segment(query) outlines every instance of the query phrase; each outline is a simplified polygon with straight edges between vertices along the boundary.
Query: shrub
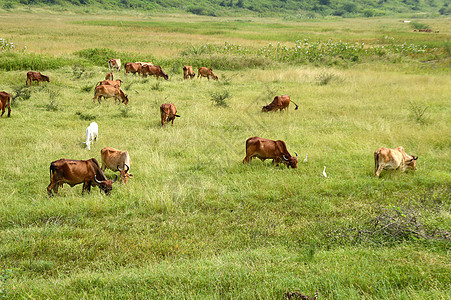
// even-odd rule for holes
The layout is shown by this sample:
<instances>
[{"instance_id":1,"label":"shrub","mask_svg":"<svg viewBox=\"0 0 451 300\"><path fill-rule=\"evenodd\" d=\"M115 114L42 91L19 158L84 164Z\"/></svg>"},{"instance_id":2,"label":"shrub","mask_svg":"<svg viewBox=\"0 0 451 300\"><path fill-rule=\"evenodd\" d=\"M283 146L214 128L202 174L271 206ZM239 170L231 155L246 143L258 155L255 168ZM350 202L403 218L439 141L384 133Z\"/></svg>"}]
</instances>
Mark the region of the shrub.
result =
<instances>
[{"instance_id":1,"label":"shrub","mask_svg":"<svg viewBox=\"0 0 451 300\"><path fill-rule=\"evenodd\" d=\"M418 30L421 29L428 29L430 26L429 25L414 21L410 23L413 28Z\"/></svg>"},{"instance_id":2,"label":"shrub","mask_svg":"<svg viewBox=\"0 0 451 300\"><path fill-rule=\"evenodd\" d=\"M76 112L76 116L77 114L81 120L92 121L90 120L95 120L96 118L97 117L88 113L78 112Z\"/></svg>"},{"instance_id":3,"label":"shrub","mask_svg":"<svg viewBox=\"0 0 451 300\"><path fill-rule=\"evenodd\" d=\"M11 99L12 105L14 104L16 100L27 100L31 97L31 93L30 89L28 89L26 85L18 85L20 86L15 86L11 89L13 89L13 94L12 92Z\"/></svg>"},{"instance_id":4,"label":"shrub","mask_svg":"<svg viewBox=\"0 0 451 300\"><path fill-rule=\"evenodd\" d=\"M411 101L410 104L409 109L411 117L413 120L421 124L427 123L428 115L426 112L427 111L429 107L428 106L424 106L415 102Z\"/></svg>"},{"instance_id":5,"label":"shrub","mask_svg":"<svg viewBox=\"0 0 451 300\"><path fill-rule=\"evenodd\" d=\"M228 104L226 100L231 96L228 90L224 89L223 91L215 92L211 93L211 100L215 105L224 107L228 107Z\"/></svg>"}]
</instances>

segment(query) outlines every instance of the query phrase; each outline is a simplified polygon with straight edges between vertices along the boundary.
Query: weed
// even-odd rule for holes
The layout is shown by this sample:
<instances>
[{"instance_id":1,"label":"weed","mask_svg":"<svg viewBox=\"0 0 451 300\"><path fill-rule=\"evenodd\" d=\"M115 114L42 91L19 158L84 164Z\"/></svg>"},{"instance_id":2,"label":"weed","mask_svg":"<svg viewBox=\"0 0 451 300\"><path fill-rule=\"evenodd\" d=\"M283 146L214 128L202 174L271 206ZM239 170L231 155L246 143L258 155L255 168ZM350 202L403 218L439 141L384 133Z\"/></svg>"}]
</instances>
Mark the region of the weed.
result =
<instances>
[{"instance_id":1,"label":"weed","mask_svg":"<svg viewBox=\"0 0 451 300\"><path fill-rule=\"evenodd\" d=\"M422 29L428 29L430 26L426 24L414 21L415 22L411 22L410 24L413 28L417 30Z\"/></svg>"},{"instance_id":2,"label":"weed","mask_svg":"<svg viewBox=\"0 0 451 300\"><path fill-rule=\"evenodd\" d=\"M84 113L79 111L75 113L77 114L75 115L78 115L81 120L92 121L90 120L95 120L96 118L97 117L88 113Z\"/></svg>"},{"instance_id":3,"label":"weed","mask_svg":"<svg viewBox=\"0 0 451 300\"><path fill-rule=\"evenodd\" d=\"M75 64L72 68L73 74L73 78L75 79L79 79L83 77L86 77L86 70L84 66L77 64Z\"/></svg>"},{"instance_id":4,"label":"weed","mask_svg":"<svg viewBox=\"0 0 451 300\"><path fill-rule=\"evenodd\" d=\"M19 85L13 87L13 92L11 98L12 105L14 104L16 100L27 100L31 97L31 93L30 89L28 89L26 85Z\"/></svg>"},{"instance_id":5,"label":"weed","mask_svg":"<svg viewBox=\"0 0 451 300\"><path fill-rule=\"evenodd\" d=\"M93 86L91 85L86 85L82 87L81 86L81 91L84 92L91 92L93 90Z\"/></svg>"},{"instance_id":6,"label":"weed","mask_svg":"<svg viewBox=\"0 0 451 300\"><path fill-rule=\"evenodd\" d=\"M59 109L58 104L56 104L54 100L52 100L47 104L45 105L45 109L48 111L58 111Z\"/></svg>"},{"instance_id":7,"label":"weed","mask_svg":"<svg viewBox=\"0 0 451 300\"><path fill-rule=\"evenodd\" d=\"M426 113L429 107L430 106L424 106L415 102L411 101L410 101L409 105L410 103L409 109L411 118L415 121L421 124L425 124L427 122L428 118L428 114Z\"/></svg>"},{"instance_id":8,"label":"weed","mask_svg":"<svg viewBox=\"0 0 451 300\"><path fill-rule=\"evenodd\" d=\"M126 108L121 108L120 111L119 116L123 118L127 118L131 117L131 115L129 107L124 107Z\"/></svg>"},{"instance_id":9,"label":"weed","mask_svg":"<svg viewBox=\"0 0 451 300\"><path fill-rule=\"evenodd\" d=\"M228 90L226 89L223 90L218 92L215 92L211 93L211 100L215 105L224 107L228 107L228 104L226 100L231 97L231 96Z\"/></svg>"},{"instance_id":10,"label":"weed","mask_svg":"<svg viewBox=\"0 0 451 300\"><path fill-rule=\"evenodd\" d=\"M156 82L156 83L151 86L151 90L158 91L163 91L164 88L163 87L159 81Z\"/></svg>"},{"instance_id":11,"label":"weed","mask_svg":"<svg viewBox=\"0 0 451 300\"><path fill-rule=\"evenodd\" d=\"M322 72L321 74L317 75L316 79L318 83L318 85L323 86L328 84L337 76L332 73L326 72Z\"/></svg>"}]
</instances>

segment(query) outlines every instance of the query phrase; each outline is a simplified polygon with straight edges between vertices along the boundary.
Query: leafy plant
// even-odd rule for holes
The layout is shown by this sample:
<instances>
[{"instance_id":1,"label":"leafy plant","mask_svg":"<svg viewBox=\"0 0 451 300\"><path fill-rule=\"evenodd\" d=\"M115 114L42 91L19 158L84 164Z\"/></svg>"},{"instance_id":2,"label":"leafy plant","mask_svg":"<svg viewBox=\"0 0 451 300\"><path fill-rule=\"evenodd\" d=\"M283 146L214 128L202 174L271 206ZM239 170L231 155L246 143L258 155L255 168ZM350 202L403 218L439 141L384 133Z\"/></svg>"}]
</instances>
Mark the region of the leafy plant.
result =
<instances>
[{"instance_id":1,"label":"leafy plant","mask_svg":"<svg viewBox=\"0 0 451 300\"><path fill-rule=\"evenodd\" d=\"M409 108L411 117L417 122L421 124L427 123L426 122L428 118L427 109L428 111L429 106L425 106L412 101L411 100Z\"/></svg>"},{"instance_id":2,"label":"leafy plant","mask_svg":"<svg viewBox=\"0 0 451 300\"><path fill-rule=\"evenodd\" d=\"M84 113L79 111L75 114L79 116L81 120L85 120L89 121L97 119L96 118L96 116L88 113Z\"/></svg>"},{"instance_id":3,"label":"leafy plant","mask_svg":"<svg viewBox=\"0 0 451 300\"><path fill-rule=\"evenodd\" d=\"M13 92L11 96L11 102L12 106L14 104L16 100L27 100L31 97L31 93L30 89L28 89L26 85L19 85L13 87Z\"/></svg>"},{"instance_id":4,"label":"leafy plant","mask_svg":"<svg viewBox=\"0 0 451 300\"><path fill-rule=\"evenodd\" d=\"M45 105L45 109L48 111L58 111L59 109L58 104L54 103L56 102L52 100L47 104Z\"/></svg>"},{"instance_id":5,"label":"leafy plant","mask_svg":"<svg viewBox=\"0 0 451 300\"><path fill-rule=\"evenodd\" d=\"M224 107L228 107L228 104L226 100L231 97L231 96L228 90L226 89L224 89L224 90L216 92L211 93L211 100L215 105Z\"/></svg>"},{"instance_id":6,"label":"leafy plant","mask_svg":"<svg viewBox=\"0 0 451 300\"><path fill-rule=\"evenodd\" d=\"M163 87L159 81L156 82L156 83L151 86L151 90L158 91L163 91Z\"/></svg>"},{"instance_id":7,"label":"leafy plant","mask_svg":"<svg viewBox=\"0 0 451 300\"><path fill-rule=\"evenodd\" d=\"M430 26L426 24L414 21L415 22L411 22L410 24L413 28L418 30L421 29L428 29Z\"/></svg>"},{"instance_id":8,"label":"leafy plant","mask_svg":"<svg viewBox=\"0 0 451 300\"><path fill-rule=\"evenodd\" d=\"M316 78L319 85L323 86L328 84L337 76L332 73L324 72L320 74L316 76Z\"/></svg>"}]
</instances>

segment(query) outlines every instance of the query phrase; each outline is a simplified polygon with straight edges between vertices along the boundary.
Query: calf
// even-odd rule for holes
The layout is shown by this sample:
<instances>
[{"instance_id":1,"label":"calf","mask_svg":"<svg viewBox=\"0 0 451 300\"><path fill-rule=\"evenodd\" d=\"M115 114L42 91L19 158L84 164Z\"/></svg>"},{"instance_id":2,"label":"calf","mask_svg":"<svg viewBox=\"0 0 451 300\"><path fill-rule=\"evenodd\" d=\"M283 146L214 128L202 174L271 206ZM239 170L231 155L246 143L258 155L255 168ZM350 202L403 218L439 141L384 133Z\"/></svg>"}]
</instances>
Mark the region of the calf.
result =
<instances>
[{"instance_id":1,"label":"calf","mask_svg":"<svg viewBox=\"0 0 451 300\"><path fill-rule=\"evenodd\" d=\"M189 76L191 80L194 76L195 78L195 72L194 74L192 66L185 65L183 68L183 78L186 79L187 79Z\"/></svg>"},{"instance_id":2,"label":"calf","mask_svg":"<svg viewBox=\"0 0 451 300\"><path fill-rule=\"evenodd\" d=\"M200 67L198 70L198 77L197 75L198 79L200 75L202 77L207 77L207 79L210 79L211 76L214 80L218 80L218 77L213 73L212 68Z\"/></svg>"},{"instance_id":3,"label":"calf","mask_svg":"<svg viewBox=\"0 0 451 300\"><path fill-rule=\"evenodd\" d=\"M2 117L5 112L6 107L8 107L8 115L6 116L10 117L11 111L11 95L8 93L4 91L3 91L1 92L0 93L0 108L2 111L0 118L1 117Z\"/></svg>"},{"instance_id":4,"label":"calf","mask_svg":"<svg viewBox=\"0 0 451 300\"><path fill-rule=\"evenodd\" d=\"M296 105L295 110L299 109L298 108L298 105L289 99L291 98L287 95L282 95L284 96L276 96L273 100L269 105L263 106L262 111L262 112L277 111L279 108L279 111L281 111L285 109L288 109L290 102L290 101L294 103Z\"/></svg>"},{"instance_id":5,"label":"calf","mask_svg":"<svg viewBox=\"0 0 451 300\"><path fill-rule=\"evenodd\" d=\"M86 140L87 141L83 142L87 147L89 151L90 149L90 147L94 140L97 140L98 136L98 126L96 122L93 122L87 127L86 132Z\"/></svg>"},{"instance_id":6,"label":"calf","mask_svg":"<svg viewBox=\"0 0 451 300\"><path fill-rule=\"evenodd\" d=\"M119 59L110 59L108 62L108 66L110 71L114 71L112 70L117 69L119 72L121 69L121 60Z\"/></svg>"},{"instance_id":7,"label":"calf","mask_svg":"<svg viewBox=\"0 0 451 300\"><path fill-rule=\"evenodd\" d=\"M27 87L30 83L30 87L32 85L32 81L36 81L38 86L40 81L44 81L49 82L49 77L38 72L29 71L27 74L27 78L26 83Z\"/></svg>"},{"instance_id":8,"label":"calf","mask_svg":"<svg viewBox=\"0 0 451 300\"><path fill-rule=\"evenodd\" d=\"M297 168L297 154L295 151L296 157L291 156L287 149L285 142L281 140L276 141L258 137L252 137L246 140L246 155L244 159L243 158L243 163L247 163L251 161L255 157L256 157L263 161L267 159L272 159L272 162L277 164L282 163L286 164L288 168Z\"/></svg>"},{"instance_id":9,"label":"calf","mask_svg":"<svg viewBox=\"0 0 451 300\"><path fill-rule=\"evenodd\" d=\"M50 164L50 183L47 188L48 195L53 196L52 190L56 194L58 191L59 186L63 186L64 182L68 184L72 187L83 182L82 195L86 190L89 194L92 186L99 186L100 190L105 192L106 195L110 195L112 189L112 185L117 179L117 174L114 180L108 180L101 169L96 159L92 158L88 160L78 160L62 159L54 161Z\"/></svg>"},{"instance_id":10,"label":"calf","mask_svg":"<svg viewBox=\"0 0 451 300\"><path fill-rule=\"evenodd\" d=\"M129 171L131 164L131 160L129 155L127 151L121 151L110 147L106 147L101 150L101 158L102 164L101 168L103 172L107 168L113 171L120 171L120 177L123 184L127 183L128 179L134 177Z\"/></svg>"},{"instance_id":11,"label":"calf","mask_svg":"<svg viewBox=\"0 0 451 300\"><path fill-rule=\"evenodd\" d=\"M406 154L402 146L395 148L391 149L385 148L380 148L374 152L375 168L375 176L379 177L382 170L395 169L399 169L403 172L408 168L414 170L416 169L416 162L418 158L414 156Z\"/></svg>"},{"instance_id":12,"label":"calf","mask_svg":"<svg viewBox=\"0 0 451 300\"><path fill-rule=\"evenodd\" d=\"M163 104L160 106L161 118L161 123L164 128L165 121L166 122L171 122L172 126L175 118L176 117L181 117L175 113L177 113L174 103L165 103L167 104Z\"/></svg>"}]
</instances>

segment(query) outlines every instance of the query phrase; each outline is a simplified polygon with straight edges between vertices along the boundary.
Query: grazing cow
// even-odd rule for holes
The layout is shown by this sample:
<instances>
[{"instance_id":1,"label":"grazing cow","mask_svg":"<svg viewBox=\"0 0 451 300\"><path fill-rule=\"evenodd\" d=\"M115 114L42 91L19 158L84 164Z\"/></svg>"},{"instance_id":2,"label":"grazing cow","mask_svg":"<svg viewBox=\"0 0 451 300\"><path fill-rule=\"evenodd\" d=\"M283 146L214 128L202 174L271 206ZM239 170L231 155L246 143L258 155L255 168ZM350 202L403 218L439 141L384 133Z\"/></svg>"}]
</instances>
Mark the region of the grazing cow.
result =
<instances>
[{"instance_id":1,"label":"grazing cow","mask_svg":"<svg viewBox=\"0 0 451 300\"><path fill-rule=\"evenodd\" d=\"M32 81L36 81L38 86L40 81L44 81L49 82L49 77L38 72L29 71L27 74L27 76L26 85L30 84L30 86L32 85Z\"/></svg>"},{"instance_id":2,"label":"grazing cow","mask_svg":"<svg viewBox=\"0 0 451 300\"><path fill-rule=\"evenodd\" d=\"M98 136L98 126L96 122L93 122L87 127L86 132L86 140L87 141L83 142L87 147L89 151L90 149L90 147L94 140L97 140Z\"/></svg>"},{"instance_id":3,"label":"grazing cow","mask_svg":"<svg viewBox=\"0 0 451 300\"><path fill-rule=\"evenodd\" d=\"M378 177L383 170L394 169L400 169L403 173L407 168L415 170L416 168L416 162L418 158L414 156L406 154L402 146L395 148L391 149L385 148L381 148L374 152L375 166L375 176Z\"/></svg>"},{"instance_id":4,"label":"grazing cow","mask_svg":"<svg viewBox=\"0 0 451 300\"><path fill-rule=\"evenodd\" d=\"M129 155L127 151L121 151L110 147L106 147L101 150L101 158L102 164L101 168L103 172L107 168L113 171L119 171L121 180L123 184L127 183L128 179L134 177L129 171L131 164L131 160Z\"/></svg>"},{"instance_id":5,"label":"grazing cow","mask_svg":"<svg viewBox=\"0 0 451 300\"><path fill-rule=\"evenodd\" d=\"M141 74L142 72L142 65L139 63L135 63L127 62L125 65L125 74L131 73L136 74L136 73Z\"/></svg>"},{"instance_id":6,"label":"grazing cow","mask_svg":"<svg viewBox=\"0 0 451 300\"><path fill-rule=\"evenodd\" d=\"M143 77L147 77L147 75L153 76L153 75L157 77L157 81L161 75L162 78L163 76L165 80L168 80L168 75L162 70L161 66L145 65L144 64L142 71L142 73Z\"/></svg>"},{"instance_id":7,"label":"grazing cow","mask_svg":"<svg viewBox=\"0 0 451 300\"><path fill-rule=\"evenodd\" d=\"M112 73L107 73L105 79L106 80L112 80L110 81L114 80L114 74Z\"/></svg>"},{"instance_id":8,"label":"grazing cow","mask_svg":"<svg viewBox=\"0 0 451 300\"><path fill-rule=\"evenodd\" d=\"M276 96L273 100L269 105L263 106L262 111L262 112L277 111L278 109L281 111L284 109L288 109L290 103L290 98L288 95L284 95L282 96ZM292 102L296 105L295 110L299 109L298 108L298 105L292 101L291 102Z\"/></svg>"},{"instance_id":9,"label":"grazing cow","mask_svg":"<svg viewBox=\"0 0 451 300\"><path fill-rule=\"evenodd\" d=\"M189 76L191 80L194 76L195 78L195 74L193 70L192 66L185 65L183 68L183 78L186 79L187 79Z\"/></svg>"},{"instance_id":10,"label":"grazing cow","mask_svg":"<svg viewBox=\"0 0 451 300\"><path fill-rule=\"evenodd\" d=\"M153 63L151 62L136 62L134 63L141 64L144 68L144 65L148 65L153 66Z\"/></svg>"},{"instance_id":11,"label":"grazing cow","mask_svg":"<svg viewBox=\"0 0 451 300\"><path fill-rule=\"evenodd\" d=\"M119 102L119 98L121 98L123 103L128 106L129 99L128 101L128 96L121 90L119 86L105 85L101 84L103 85L96 86L95 90L95 94L93 100L94 104L96 99L97 99L100 105L101 101L101 97L108 98L114 97L115 101Z\"/></svg>"},{"instance_id":12,"label":"grazing cow","mask_svg":"<svg viewBox=\"0 0 451 300\"><path fill-rule=\"evenodd\" d=\"M119 72L121 69L121 60L119 59L110 59L108 62L109 70L112 71L115 69L117 69Z\"/></svg>"},{"instance_id":13,"label":"grazing cow","mask_svg":"<svg viewBox=\"0 0 451 300\"><path fill-rule=\"evenodd\" d=\"M11 95L8 93L4 91L3 91L1 92L0 93L0 108L2 111L0 118L1 117L2 117L5 112L6 107L8 107L8 115L6 116L10 117L11 111Z\"/></svg>"},{"instance_id":14,"label":"grazing cow","mask_svg":"<svg viewBox=\"0 0 451 300\"><path fill-rule=\"evenodd\" d=\"M210 79L211 76L214 80L218 80L218 78L213 72L212 68L200 67L198 70L198 77L197 75L198 79L200 75L202 77L207 77L207 79Z\"/></svg>"},{"instance_id":15,"label":"grazing cow","mask_svg":"<svg viewBox=\"0 0 451 300\"><path fill-rule=\"evenodd\" d=\"M112 185L117 179L117 174L114 180L108 180L101 169L97 160L93 158L86 160L80 160L62 159L54 161L50 164L50 179L51 181L47 188L48 195L53 196L52 189L55 194L58 193L58 188L65 183L69 184L72 187L83 182L82 195L86 190L89 194L91 190L91 186L99 186L100 190L105 192L106 195L110 195L112 189Z\"/></svg>"},{"instance_id":16,"label":"grazing cow","mask_svg":"<svg viewBox=\"0 0 451 300\"><path fill-rule=\"evenodd\" d=\"M252 137L246 140L246 155L242 163L246 163L253 159L253 157L256 157L263 161L267 159L272 159L272 162L277 164L282 163L286 164L288 167L297 168L297 154L295 151L296 157L291 156L287 149L285 142L281 140L276 141L258 137Z\"/></svg>"},{"instance_id":17,"label":"grazing cow","mask_svg":"<svg viewBox=\"0 0 451 300\"><path fill-rule=\"evenodd\" d=\"M171 122L172 126L175 118L176 117L180 117L180 115L176 115L177 111L175 107L174 103L165 103L167 104L163 104L160 106L161 118L161 123L164 128L165 121L166 122Z\"/></svg>"}]
</instances>

